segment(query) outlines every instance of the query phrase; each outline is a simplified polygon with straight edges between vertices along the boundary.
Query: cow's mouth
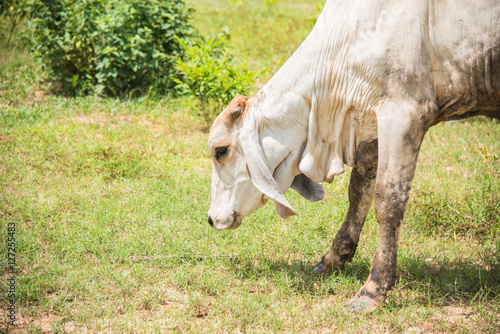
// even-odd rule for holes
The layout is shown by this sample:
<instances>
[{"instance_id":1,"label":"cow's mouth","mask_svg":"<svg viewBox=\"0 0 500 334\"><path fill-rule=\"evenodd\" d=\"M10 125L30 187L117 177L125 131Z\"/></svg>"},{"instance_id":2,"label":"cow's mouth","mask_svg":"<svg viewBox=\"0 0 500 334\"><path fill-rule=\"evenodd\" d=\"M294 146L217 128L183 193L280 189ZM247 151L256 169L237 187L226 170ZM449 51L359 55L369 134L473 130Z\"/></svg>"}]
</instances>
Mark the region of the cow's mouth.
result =
<instances>
[{"instance_id":1,"label":"cow's mouth","mask_svg":"<svg viewBox=\"0 0 500 334\"><path fill-rule=\"evenodd\" d=\"M242 222L242 216L235 212L233 212L233 223L226 229L231 230L233 230L240 226Z\"/></svg>"}]
</instances>

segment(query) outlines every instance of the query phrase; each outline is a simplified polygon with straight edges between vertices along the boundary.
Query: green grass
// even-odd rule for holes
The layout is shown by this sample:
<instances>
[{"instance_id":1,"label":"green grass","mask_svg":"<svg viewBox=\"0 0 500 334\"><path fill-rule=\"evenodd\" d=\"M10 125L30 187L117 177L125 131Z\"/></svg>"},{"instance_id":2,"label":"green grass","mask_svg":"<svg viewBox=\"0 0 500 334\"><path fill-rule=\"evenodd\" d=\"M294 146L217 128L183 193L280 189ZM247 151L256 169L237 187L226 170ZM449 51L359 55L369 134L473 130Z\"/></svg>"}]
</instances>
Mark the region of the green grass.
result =
<instances>
[{"instance_id":1,"label":"green grass","mask_svg":"<svg viewBox=\"0 0 500 334\"><path fill-rule=\"evenodd\" d=\"M367 277L377 240L377 226L373 210L369 214L356 257L336 276L313 276L308 272L328 248L347 210L348 171L326 187L326 199L312 205L291 192L286 196L302 216L281 220L270 204L253 214L236 231L216 232L206 222L210 190L211 163L206 150L207 127L191 100L153 99L122 100L93 97L68 99L50 95L40 81L43 73L24 50L14 45L0 53L0 285L0 303L3 313L7 304L6 241L8 223L16 224L17 291L18 323L10 332L29 333L58 332L209 332L327 332L416 332L498 332L500 328L500 138L499 123L483 119L436 126L429 131L423 145L400 241L397 284L387 303L372 315L348 313L343 302L354 295ZM233 49L239 57L248 57L255 69L270 68L269 77L297 47L313 25L319 1L285 1L267 6L265 1L233 1L207 0L191 2L197 10L195 23L204 35L228 25ZM0 319L0 333L7 329Z\"/></svg>"}]
</instances>

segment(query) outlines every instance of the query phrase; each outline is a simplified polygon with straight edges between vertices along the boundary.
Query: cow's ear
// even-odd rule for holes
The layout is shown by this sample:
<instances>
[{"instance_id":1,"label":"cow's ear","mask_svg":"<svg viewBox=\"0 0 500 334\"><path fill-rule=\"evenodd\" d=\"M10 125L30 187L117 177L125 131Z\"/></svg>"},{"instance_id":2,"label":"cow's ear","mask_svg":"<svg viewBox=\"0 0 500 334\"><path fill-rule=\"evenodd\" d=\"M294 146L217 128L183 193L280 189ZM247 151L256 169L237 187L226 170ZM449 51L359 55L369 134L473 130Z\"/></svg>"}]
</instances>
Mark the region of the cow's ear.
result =
<instances>
[{"instance_id":1,"label":"cow's ear","mask_svg":"<svg viewBox=\"0 0 500 334\"><path fill-rule=\"evenodd\" d=\"M237 118L241 115L242 107L243 106L239 105L238 106L231 108L229 112L230 112L230 118L233 119Z\"/></svg>"},{"instance_id":2,"label":"cow's ear","mask_svg":"<svg viewBox=\"0 0 500 334\"><path fill-rule=\"evenodd\" d=\"M253 129L243 128L239 134L240 141L242 150L245 157L249 174L254 184L265 196L274 201L275 205L276 211L280 217L285 218L298 214L289 204L272 175L267 164L263 150L259 142L257 131Z\"/></svg>"},{"instance_id":3,"label":"cow's ear","mask_svg":"<svg viewBox=\"0 0 500 334\"><path fill-rule=\"evenodd\" d=\"M228 109L228 119L232 122L241 117L244 117L248 108L248 97L240 95L238 95L231 101L227 109Z\"/></svg>"},{"instance_id":4,"label":"cow's ear","mask_svg":"<svg viewBox=\"0 0 500 334\"><path fill-rule=\"evenodd\" d=\"M290 187L295 190L303 197L312 202L318 201L324 198L325 193L322 184L314 182L308 177L304 174L298 174L294 179Z\"/></svg>"}]
</instances>

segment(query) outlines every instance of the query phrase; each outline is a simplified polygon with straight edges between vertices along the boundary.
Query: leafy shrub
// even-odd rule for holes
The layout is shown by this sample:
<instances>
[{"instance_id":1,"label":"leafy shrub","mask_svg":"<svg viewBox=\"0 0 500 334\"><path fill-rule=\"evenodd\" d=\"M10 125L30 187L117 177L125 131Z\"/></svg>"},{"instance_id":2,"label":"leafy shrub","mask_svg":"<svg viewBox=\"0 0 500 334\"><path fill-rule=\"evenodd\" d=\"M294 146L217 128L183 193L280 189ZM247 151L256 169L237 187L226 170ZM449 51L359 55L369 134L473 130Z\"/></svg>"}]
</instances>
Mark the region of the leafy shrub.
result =
<instances>
[{"instance_id":1,"label":"leafy shrub","mask_svg":"<svg viewBox=\"0 0 500 334\"><path fill-rule=\"evenodd\" d=\"M173 79L176 75L174 67L176 58L183 54L180 42L196 34L195 30L188 22L191 16L192 10L186 7L182 0L39 0L38 5L32 13L31 22L34 29L34 43L33 54L47 67L50 81L56 90L65 94L79 94L96 93L109 95L138 94L153 89L159 93L164 93L173 86Z\"/></svg>"},{"instance_id":2,"label":"leafy shrub","mask_svg":"<svg viewBox=\"0 0 500 334\"><path fill-rule=\"evenodd\" d=\"M211 121L216 113L232 100L233 97L240 94L248 94L248 90L262 73L248 70L245 62L236 62L231 54L230 50L224 43L226 35L220 35L216 37L199 38L197 43L191 44L185 41L179 40L179 42L184 48L185 52L183 57L177 60L176 67L180 75L180 79L174 79L177 83L177 90L184 94L193 96L197 98L201 112L207 122Z\"/></svg>"},{"instance_id":3,"label":"leafy shrub","mask_svg":"<svg viewBox=\"0 0 500 334\"><path fill-rule=\"evenodd\" d=\"M6 41L5 48L8 47L15 28L22 23L22 21L27 15L30 10L32 4L34 0L2 0L0 3L0 17L10 24L8 36Z\"/></svg>"}]
</instances>

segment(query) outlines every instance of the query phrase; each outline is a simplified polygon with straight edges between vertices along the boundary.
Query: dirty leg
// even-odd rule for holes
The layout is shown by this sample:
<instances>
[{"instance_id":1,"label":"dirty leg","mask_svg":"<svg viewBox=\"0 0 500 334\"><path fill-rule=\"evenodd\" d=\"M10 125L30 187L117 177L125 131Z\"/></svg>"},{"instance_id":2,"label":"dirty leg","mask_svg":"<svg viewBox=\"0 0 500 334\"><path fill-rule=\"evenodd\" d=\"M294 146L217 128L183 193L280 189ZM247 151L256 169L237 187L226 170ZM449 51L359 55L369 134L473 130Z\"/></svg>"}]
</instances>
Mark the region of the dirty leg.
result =
<instances>
[{"instance_id":1,"label":"dirty leg","mask_svg":"<svg viewBox=\"0 0 500 334\"><path fill-rule=\"evenodd\" d=\"M378 243L368 279L356 296L347 302L349 308L356 311L369 312L375 310L378 304L386 299L387 293L394 285L396 277L396 266L399 232L407 205L420 147L423 138L430 125L433 113L436 109L433 104L406 100L400 100L396 102L386 102L385 109L377 116L379 139L379 157L374 202L379 231Z\"/></svg>"},{"instance_id":2,"label":"dirty leg","mask_svg":"<svg viewBox=\"0 0 500 334\"><path fill-rule=\"evenodd\" d=\"M358 294L346 304L353 310L365 312L369 312L375 310L379 303L384 301L388 292L394 285L396 277L396 267L399 233L401 224L408 201L408 197L411 181L408 181L398 185L391 184L385 187L377 182L375 201L375 205L377 216L379 223L379 235L378 244L372 264L367 282L362 286Z\"/></svg>"},{"instance_id":3,"label":"dirty leg","mask_svg":"<svg viewBox=\"0 0 500 334\"><path fill-rule=\"evenodd\" d=\"M335 270L343 267L344 264L352 259L355 253L359 239L360 234L373 199L377 166L377 162L375 161L367 165L356 167L352 170L349 187L349 208L345 220L336 235L331 248L322 258L320 262L313 269L313 273L330 273Z\"/></svg>"}]
</instances>

